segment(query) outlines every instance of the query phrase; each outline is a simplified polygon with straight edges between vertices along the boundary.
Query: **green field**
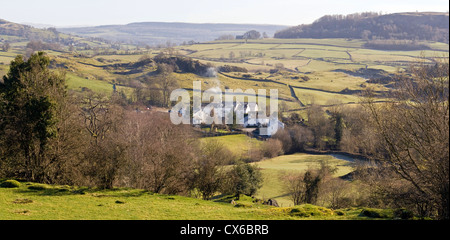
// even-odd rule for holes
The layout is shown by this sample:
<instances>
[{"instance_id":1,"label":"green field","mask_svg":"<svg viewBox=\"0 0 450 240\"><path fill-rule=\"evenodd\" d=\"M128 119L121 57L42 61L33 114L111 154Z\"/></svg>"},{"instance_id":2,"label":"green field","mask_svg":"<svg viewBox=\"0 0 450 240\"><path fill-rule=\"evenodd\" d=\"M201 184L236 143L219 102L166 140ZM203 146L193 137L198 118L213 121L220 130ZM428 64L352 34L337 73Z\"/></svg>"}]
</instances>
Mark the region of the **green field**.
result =
<instances>
[{"instance_id":1,"label":"green field","mask_svg":"<svg viewBox=\"0 0 450 240\"><path fill-rule=\"evenodd\" d=\"M258 198L267 200L272 198L277 200L279 204L285 207L291 207L293 204L292 200L287 195L283 186L282 177L289 173L299 173L304 172L309 169L316 169L320 167L321 162L326 162L332 167L336 167L338 171L333 175L337 177L345 175L353 171L353 166L352 162L337 158L330 155L316 155L301 153L281 156L270 159L263 159L262 161L254 163L259 168L262 170L263 178L263 187L256 193ZM231 135L227 136L204 138L200 141L211 141L216 140L223 144L227 148L236 155L244 155L248 154L249 149L254 149L262 144L263 142L250 138L245 135Z\"/></svg>"},{"instance_id":2,"label":"green field","mask_svg":"<svg viewBox=\"0 0 450 240\"><path fill-rule=\"evenodd\" d=\"M358 103L360 99L359 94L344 94L338 93L345 89L363 91L369 87L377 91L388 91L386 86L379 84L367 83L368 78L350 75L335 70L355 70L367 68L383 70L391 74L404 70L414 63L421 62L431 63L433 57L448 57L448 44L432 42L423 42L432 49L423 51L389 51L366 49L363 46L365 42L361 40L335 39L265 39L261 40L251 40L247 42L240 40L217 41L194 45L177 47L181 52L185 52L189 57L217 66L228 65L243 67L249 70L250 79L237 79L219 75L218 80L222 88L240 89L279 89L279 97L289 101L284 101L289 109L296 109L300 107L295 101L288 86L308 88L304 89L295 88L296 97L306 106L313 103L321 105L327 105L331 102L350 103ZM277 66L282 66L283 70L277 73L268 73ZM227 73L227 75L242 78L244 74L236 73ZM254 79L268 80L281 83L259 82ZM189 84L182 80L183 86ZM378 99L383 102L388 99ZM308 80L302 80L306 76Z\"/></svg>"},{"instance_id":3,"label":"green field","mask_svg":"<svg viewBox=\"0 0 450 240\"><path fill-rule=\"evenodd\" d=\"M202 142L211 141L217 141L220 143L238 157L247 155L252 149L256 149L260 147L262 143L262 142L257 140L253 138L247 137L247 136L243 134L240 134L236 135L229 135L225 136L215 137L202 138L201 140Z\"/></svg>"},{"instance_id":4,"label":"green field","mask_svg":"<svg viewBox=\"0 0 450 240\"><path fill-rule=\"evenodd\" d=\"M278 89L278 95L281 101L290 109L298 109L302 107L295 99L288 86L310 88L306 90L296 88L294 92L303 104L308 105L314 103L321 105L327 105L330 101L334 102L349 103L358 102L359 95L340 94L339 92L345 89L362 91L369 87L379 91L384 91L388 90L384 85L367 83L367 78L353 76L334 70L357 70L363 68L381 69L391 73L407 68L410 64L419 61L431 62L431 57L448 57L448 44L432 42L423 42L430 46L432 50L420 51L387 51L368 49L363 48L365 42L361 40L335 39L262 39L245 41L239 40L217 41L175 47L175 52L215 66L232 65L247 68L249 72L250 78L244 77L242 73L227 73L228 77L219 73L218 78L210 78L190 73L175 73L171 75L177 80L179 87L191 89L193 81L201 81L203 90L217 86L223 89L252 89L256 91L260 89ZM115 64L135 63L144 56L155 56L162 50L158 49L145 50L140 54L126 54L125 49L135 50L136 46L124 45L114 54L98 55L94 54L93 48L98 48L102 51L111 51L105 43L86 40L75 36L76 41L88 44L92 50L76 48L74 52L62 51L48 51L49 55L68 72L68 89L79 91L83 88L88 88L95 92L108 93L112 92L112 84L118 81L131 87L118 87L122 90L132 99L133 86L143 77L156 69L151 68L136 72L127 73L128 70L116 70L111 66ZM6 74L8 64L18 54L25 54L26 39L3 35L3 39L12 41L10 52L0 52L0 74ZM279 66L282 70L277 73L269 72ZM231 60L230 53L235 54Z\"/></svg>"},{"instance_id":5,"label":"green field","mask_svg":"<svg viewBox=\"0 0 450 240\"><path fill-rule=\"evenodd\" d=\"M253 203L251 198L243 197L234 205L230 204L230 198L223 197L208 201L186 197L155 194L144 190L122 188L110 190L99 190L75 187L46 185L22 182L19 188L0 188L0 220L7 220L294 220L311 219L334 220L342 219L349 220L357 220L372 219L360 214L363 209L357 208L342 209L338 211L311 205L302 205L294 207L274 207ZM392 216L392 210L377 210L386 212Z\"/></svg>"},{"instance_id":6,"label":"green field","mask_svg":"<svg viewBox=\"0 0 450 240\"><path fill-rule=\"evenodd\" d=\"M425 60L430 61L421 57L434 57L444 55L448 56L448 45L440 43L431 42L427 43L432 49L423 51L387 51L367 49L363 48L364 41L360 40L334 39L265 39L263 40L252 40L247 43L237 40L211 42L204 44L180 47L180 49L190 51L189 56L195 58L203 60L208 60L214 63L227 62L227 64L245 67L252 71L259 70L266 70L280 63L286 68L290 70L303 72L320 71L329 71L337 69L353 69L368 66L381 69L390 69L394 70L398 67L403 68L409 63ZM229 58L232 51L235 56L233 59Z\"/></svg>"}]
</instances>

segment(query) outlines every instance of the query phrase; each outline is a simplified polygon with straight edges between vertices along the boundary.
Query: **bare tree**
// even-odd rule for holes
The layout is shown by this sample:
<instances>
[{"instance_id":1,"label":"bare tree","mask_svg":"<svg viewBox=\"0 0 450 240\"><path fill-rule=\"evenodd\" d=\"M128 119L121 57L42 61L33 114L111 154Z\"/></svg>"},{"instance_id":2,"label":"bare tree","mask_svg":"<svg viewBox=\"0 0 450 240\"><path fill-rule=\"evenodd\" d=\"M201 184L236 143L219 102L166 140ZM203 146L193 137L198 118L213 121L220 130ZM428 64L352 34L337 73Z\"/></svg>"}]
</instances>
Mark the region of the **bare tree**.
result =
<instances>
[{"instance_id":1,"label":"bare tree","mask_svg":"<svg viewBox=\"0 0 450 240\"><path fill-rule=\"evenodd\" d=\"M2 47L2 49L4 52L8 52L11 48L10 44L7 42L5 42Z\"/></svg>"},{"instance_id":2,"label":"bare tree","mask_svg":"<svg viewBox=\"0 0 450 240\"><path fill-rule=\"evenodd\" d=\"M200 151L200 155L197 160L195 166L195 173L193 179L193 187L201 193L204 200L208 200L212 198L217 191L219 191L227 177L224 166L232 161L232 153L227 149L222 144L217 141L208 141L201 147Z\"/></svg>"},{"instance_id":3,"label":"bare tree","mask_svg":"<svg viewBox=\"0 0 450 240\"><path fill-rule=\"evenodd\" d=\"M173 125L167 115L162 113L139 113L134 112L128 113L125 120L126 130L124 136L129 147L127 151L127 162L123 174L122 181L133 187L147 189L156 193L179 194L187 193L189 182L191 178L195 155L194 138L189 127L182 125Z\"/></svg>"},{"instance_id":4,"label":"bare tree","mask_svg":"<svg viewBox=\"0 0 450 240\"><path fill-rule=\"evenodd\" d=\"M433 205L434 210L429 213L440 219L449 219L449 88L448 61L440 62L433 67L422 64L412 67L412 79L402 75L397 82L397 89L394 93L398 102L381 105L374 104L370 98L366 107L371 112L372 122L377 128L377 132L382 141L382 150L377 157L391 166L398 176L412 184L419 195Z\"/></svg>"},{"instance_id":5,"label":"bare tree","mask_svg":"<svg viewBox=\"0 0 450 240\"><path fill-rule=\"evenodd\" d=\"M285 183L284 187L287 192L291 197L294 203L294 205L298 205L306 203L312 204L316 204L318 199L321 192L322 185L330 179L332 174L336 171L336 168L331 167L327 162L323 161L322 160L320 168L316 169L308 169L307 171L300 173L292 173L282 177L282 179Z\"/></svg>"},{"instance_id":6,"label":"bare tree","mask_svg":"<svg viewBox=\"0 0 450 240\"><path fill-rule=\"evenodd\" d=\"M125 160L125 154L126 146L123 141L122 136L124 130L121 125L123 118L123 111L121 107L115 105L110 101L101 96L91 95L85 98L82 103L81 114L84 121L84 125L89 137L86 141L87 146L84 155L84 160L82 163L83 171L90 181L100 188L109 189L113 188L113 184L118 179L119 171Z\"/></svg>"},{"instance_id":7,"label":"bare tree","mask_svg":"<svg viewBox=\"0 0 450 240\"><path fill-rule=\"evenodd\" d=\"M160 91L161 100L160 105L166 107L170 106L170 92L177 88L178 84L175 78L171 76L173 69L170 65L162 63L158 65L158 71L157 69L158 75L155 77L149 79L149 85L151 92L151 97L158 97ZM157 90L157 93L152 92Z\"/></svg>"}]
</instances>

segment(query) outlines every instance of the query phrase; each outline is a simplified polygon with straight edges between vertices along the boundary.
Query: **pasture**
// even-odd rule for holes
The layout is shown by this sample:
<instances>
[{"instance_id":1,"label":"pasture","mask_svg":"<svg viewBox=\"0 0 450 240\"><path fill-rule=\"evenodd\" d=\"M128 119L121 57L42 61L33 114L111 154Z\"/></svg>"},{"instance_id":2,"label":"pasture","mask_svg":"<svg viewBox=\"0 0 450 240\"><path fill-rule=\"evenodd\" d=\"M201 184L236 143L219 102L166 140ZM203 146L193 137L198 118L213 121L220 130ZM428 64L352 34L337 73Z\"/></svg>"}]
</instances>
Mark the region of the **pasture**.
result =
<instances>
[{"instance_id":1,"label":"pasture","mask_svg":"<svg viewBox=\"0 0 450 240\"><path fill-rule=\"evenodd\" d=\"M299 220L303 219L330 220L336 219L355 220L372 219L360 213L365 209L359 208L351 208L339 210L333 210L308 204L292 207L284 207L278 208L253 202L251 198L243 196L235 205L230 204L230 196L222 196L209 201L188 197L157 194L141 189L118 188L111 190L101 190L90 188L39 184L27 182L22 182L18 188L0 188L0 220L7 220ZM390 214L388 218L393 218L393 210L381 210Z\"/></svg>"},{"instance_id":2,"label":"pasture","mask_svg":"<svg viewBox=\"0 0 450 240\"><path fill-rule=\"evenodd\" d=\"M299 173L304 172L309 169L315 169L319 168L322 161L333 167L337 167L337 172L333 175L336 177L342 176L353 171L353 167L351 162L328 155L314 155L303 153L297 153L299 154L286 155L264 160L254 164L262 170L264 181L263 186L257 193L256 197L263 199L275 199L283 207L288 207L293 206L293 203L283 186L284 186L283 180L283 176L290 173Z\"/></svg>"}]
</instances>

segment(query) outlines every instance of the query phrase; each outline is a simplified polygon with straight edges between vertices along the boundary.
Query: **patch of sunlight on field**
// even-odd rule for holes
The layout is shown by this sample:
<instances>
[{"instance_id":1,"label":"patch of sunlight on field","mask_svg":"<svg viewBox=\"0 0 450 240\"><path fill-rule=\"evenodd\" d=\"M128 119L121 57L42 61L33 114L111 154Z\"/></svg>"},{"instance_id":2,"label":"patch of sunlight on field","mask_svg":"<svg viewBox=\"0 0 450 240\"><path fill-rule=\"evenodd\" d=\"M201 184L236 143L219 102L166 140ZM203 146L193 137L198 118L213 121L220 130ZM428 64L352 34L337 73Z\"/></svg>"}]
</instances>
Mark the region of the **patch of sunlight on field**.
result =
<instances>
[{"instance_id":1,"label":"patch of sunlight on field","mask_svg":"<svg viewBox=\"0 0 450 240\"><path fill-rule=\"evenodd\" d=\"M344 51L329 51L325 49L324 50L320 49L307 49L300 54L297 55L300 56L311 58L334 58L345 59L349 59L349 55Z\"/></svg>"},{"instance_id":2,"label":"patch of sunlight on field","mask_svg":"<svg viewBox=\"0 0 450 240\"><path fill-rule=\"evenodd\" d=\"M330 91L339 92L347 88L353 90L358 90L365 89L360 85L368 85L365 79L358 77L351 76L347 74L339 72L316 72L316 73L308 75L309 79L308 81L290 81L289 85L295 86L306 87L320 89Z\"/></svg>"},{"instance_id":3,"label":"patch of sunlight on field","mask_svg":"<svg viewBox=\"0 0 450 240\"><path fill-rule=\"evenodd\" d=\"M337 168L337 172L333 175L336 177L345 175L353 171L352 163L348 161L342 160L329 155L314 155L302 153L290 155L285 155L262 161L254 164L258 166L262 171L264 181L263 186L257 193L256 197L267 200L271 198L276 199L279 204L283 207L293 206L293 203L289 196L284 189L283 176L289 173L299 173L304 172L309 169L315 169L320 167L321 161L325 161L330 165Z\"/></svg>"},{"instance_id":4,"label":"patch of sunlight on field","mask_svg":"<svg viewBox=\"0 0 450 240\"><path fill-rule=\"evenodd\" d=\"M257 140L253 138L247 137L247 136L243 134L240 134L236 135L232 135L213 137L203 138L199 140L203 142L210 141L215 141L215 140L222 144L229 150L234 154L237 156L247 156L252 149L256 149L260 147L260 146L263 142Z\"/></svg>"},{"instance_id":5,"label":"patch of sunlight on field","mask_svg":"<svg viewBox=\"0 0 450 240\"><path fill-rule=\"evenodd\" d=\"M82 78L72 74L67 74L66 85L67 83L68 88L73 90L80 91L83 89L81 88L87 88L95 92L102 93L112 93L113 89L113 85L104 81L97 80L93 79L88 79Z\"/></svg>"},{"instance_id":6,"label":"patch of sunlight on field","mask_svg":"<svg viewBox=\"0 0 450 240\"><path fill-rule=\"evenodd\" d=\"M333 102L340 101L338 102L347 103L355 103L359 102L360 98L359 96L355 95L351 95L336 93L331 93L319 91L303 89L295 89L295 92L300 101L307 105L310 104L327 105Z\"/></svg>"}]
</instances>

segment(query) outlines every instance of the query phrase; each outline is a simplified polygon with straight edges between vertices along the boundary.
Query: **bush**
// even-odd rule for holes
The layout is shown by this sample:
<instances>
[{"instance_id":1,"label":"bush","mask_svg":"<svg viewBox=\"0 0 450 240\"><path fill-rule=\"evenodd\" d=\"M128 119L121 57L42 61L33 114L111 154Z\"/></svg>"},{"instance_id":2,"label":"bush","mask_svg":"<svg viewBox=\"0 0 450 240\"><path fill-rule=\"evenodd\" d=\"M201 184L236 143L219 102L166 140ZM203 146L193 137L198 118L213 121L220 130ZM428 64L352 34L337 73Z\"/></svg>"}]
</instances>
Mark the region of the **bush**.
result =
<instances>
[{"instance_id":1,"label":"bush","mask_svg":"<svg viewBox=\"0 0 450 240\"><path fill-rule=\"evenodd\" d=\"M336 213L336 215L340 216L344 216L345 214L345 212L338 210L334 212Z\"/></svg>"},{"instance_id":2,"label":"bush","mask_svg":"<svg viewBox=\"0 0 450 240\"><path fill-rule=\"evenodd\" d=\"M16 188L20 187L20 183L18 181L14 180L7 180L5 181L1 183L0 182L0 187L3 188Z\"/></svg>"},{"instance_id":3,"label":"bush","mask_svg":"<svg viewBox=\"0 0 450 240\"><path fill-rule=\"evenodd\" d=\"M263 143L262 149L264 157L269 158L273 158L279 156L283 154L283 146L281 141L277 139L270 139Z\"/></svg>"}]
</instances>

